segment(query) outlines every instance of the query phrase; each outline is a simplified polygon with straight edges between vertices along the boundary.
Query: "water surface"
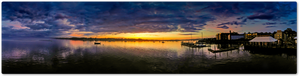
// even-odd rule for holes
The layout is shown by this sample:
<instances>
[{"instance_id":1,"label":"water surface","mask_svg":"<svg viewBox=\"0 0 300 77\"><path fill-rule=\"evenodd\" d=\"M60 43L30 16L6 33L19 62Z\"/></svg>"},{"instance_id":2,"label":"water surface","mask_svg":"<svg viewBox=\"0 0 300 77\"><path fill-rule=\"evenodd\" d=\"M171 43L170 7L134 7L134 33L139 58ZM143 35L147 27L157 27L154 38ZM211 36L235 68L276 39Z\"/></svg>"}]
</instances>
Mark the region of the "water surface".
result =
<instances>
[{"instance_id":1,"label":"water surface","mask_svg":"<svg viewBox=\"0 0 300 77\"><path fill-rule=\"evenodd\" d=\"M260 54L245 50L241 46L239 49L217 53L213 53L207 50L210 48L212 49L225 48L232 46L238 46L240 45L218 44L206 44L211 45L210 47L196 48L192 48L181 45L181 41L164 41L165 43L158 41L97 41L102 43L98 45L93 44L95 41L68 40L54 39L43 39L31 38L29 39L2 39L2 61L3 73L296 73L296 55L292 55L283 53L269 54Z\"/></svg>"}]
</instances>

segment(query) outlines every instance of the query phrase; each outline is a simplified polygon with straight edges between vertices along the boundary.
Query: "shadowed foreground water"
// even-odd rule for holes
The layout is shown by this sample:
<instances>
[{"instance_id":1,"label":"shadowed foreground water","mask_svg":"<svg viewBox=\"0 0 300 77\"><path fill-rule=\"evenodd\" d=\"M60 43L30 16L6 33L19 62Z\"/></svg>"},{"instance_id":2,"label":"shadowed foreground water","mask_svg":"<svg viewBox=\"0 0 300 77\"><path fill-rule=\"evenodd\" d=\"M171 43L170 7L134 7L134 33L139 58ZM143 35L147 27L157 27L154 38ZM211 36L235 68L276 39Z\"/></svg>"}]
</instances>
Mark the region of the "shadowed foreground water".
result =
<instances>
[{"instance_id":1,"label":"shadowed foreground water","mask_svg":"<svg viewBox=\"0 0 300 77\"><path fill-rule=\"evenodd\" d=\"M94 45L94 41L63 40L51 39L2 39L2 72L5 73L291 73L295 74L297 69L296 54L274 53L267 54L255 53L251 51L245 50L241 47L240 49L225 52L215 53L210 52L206 49L211 48L227 47L230 45L211 44L211 47L197 48L192 48L181 46L181 41L166 41L162 43L158 41L102 41L100 45Z\"/></svg>"}]
</instances>

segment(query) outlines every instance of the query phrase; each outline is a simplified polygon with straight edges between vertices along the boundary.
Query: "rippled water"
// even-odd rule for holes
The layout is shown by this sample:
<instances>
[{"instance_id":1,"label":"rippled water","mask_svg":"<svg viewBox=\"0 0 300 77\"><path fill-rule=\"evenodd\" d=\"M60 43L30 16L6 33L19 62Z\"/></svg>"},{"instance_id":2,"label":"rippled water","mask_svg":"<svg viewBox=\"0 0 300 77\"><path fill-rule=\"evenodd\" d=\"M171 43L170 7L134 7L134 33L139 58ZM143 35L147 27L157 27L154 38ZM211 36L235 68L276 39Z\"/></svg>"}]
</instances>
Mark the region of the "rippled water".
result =
<instances>
[{"instance_id":1,"label":"rippled water","mask_svg":"<svg viewBox=\"0 0 300 77\"><path fill-rule=\"evenodd\" d=\"M209 44L211 47L196 48L192 48L181 45L181 41L165 41L165 43L161 43L161 41L97 41L102 43L96 46L93 41L68 40L50 39L2 39L2 61L3 73L296 73L296 55L284 54L286 53L268 54L252 53L251 51L245 50L241 46L239 49L217 53L213 53L207 50L210 48L214 49L225 48L231 46L237 46L239 45Z\"/></svg>"}]
</instances>

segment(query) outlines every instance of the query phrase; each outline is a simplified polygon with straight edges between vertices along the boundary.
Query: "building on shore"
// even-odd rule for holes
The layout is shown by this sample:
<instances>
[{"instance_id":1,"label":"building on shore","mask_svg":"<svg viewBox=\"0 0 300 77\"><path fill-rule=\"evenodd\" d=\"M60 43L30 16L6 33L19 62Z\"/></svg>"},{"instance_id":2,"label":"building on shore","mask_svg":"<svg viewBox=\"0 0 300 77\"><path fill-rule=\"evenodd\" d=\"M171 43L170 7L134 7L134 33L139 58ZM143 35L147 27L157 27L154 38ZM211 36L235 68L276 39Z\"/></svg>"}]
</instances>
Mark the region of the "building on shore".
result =
<instances>
[{"instance_id":1,"label":"building on shore","mask_svg":"<svg viewBox=\"0 0 300 77\"><path fill-rule=\"evenodd\" d=\"M277 43L275 42L279 40L272 38L274 37L268 36L258 36L256 37L248 42L250 42L250 44L254 44L260 46L264 45L265 47L267 45Z\"/></svg>"},{"instance_id":2,"label":"building on shore","mask_svg":"<svg viewBox=\"0 0 300 77\"><path fill-rule=\"evenodd\" d=\"M245 39L252 39L256 37L257 35L257 33L252 33L248 32L250 33L245 34L247 33L244 33L245 37Z\"/></svg>"},{"instance_id":3,"label":"building on shore","mask_svg":"<svg viewBox=\"0 0 300 77\"><path fill-rule=\"evenodd\" d=\"M238 34L237 32L233 32L229 31L229 33L218 33L216 36L216 40L235 40L239 39L244 38L244 35L242 34Z\"/></svg>"},{"instance_id":4,"label":"building on shore","mask_svg":"<svg viewBox=\"0 0 300 77\"><path fill-rule=\"evenodd\" d=\"M248 32L250 33L244 33L245 37L244 35L245 39L252 39L258 36L271 36L273 34L271 33L266 33L268 32L262 33L264 32L257 33L259 32L252 33Z\"/></svg>"},{"instance_id":5,"label":"building on shore","mask_svg":"<svg viewBox=\"0 0 300 77\"><path fill-rule=\"evenodd\" d=\"M280 39L284 41L286 41L286 34L281 31L282 30L277 30L277 32L278 33L274 34L274 38L278 40L280 40Z\"/></svg>"},{"instance_id":6,"label":"building on shore","mask_svg":"<svg viewBox=\"0 0 300 77\"><path fill-rule=\"evenodd\" d=\"M218 33L216 36L216 40L228 40L228 37L229 33Z\"/></svg>"}]
</instances>

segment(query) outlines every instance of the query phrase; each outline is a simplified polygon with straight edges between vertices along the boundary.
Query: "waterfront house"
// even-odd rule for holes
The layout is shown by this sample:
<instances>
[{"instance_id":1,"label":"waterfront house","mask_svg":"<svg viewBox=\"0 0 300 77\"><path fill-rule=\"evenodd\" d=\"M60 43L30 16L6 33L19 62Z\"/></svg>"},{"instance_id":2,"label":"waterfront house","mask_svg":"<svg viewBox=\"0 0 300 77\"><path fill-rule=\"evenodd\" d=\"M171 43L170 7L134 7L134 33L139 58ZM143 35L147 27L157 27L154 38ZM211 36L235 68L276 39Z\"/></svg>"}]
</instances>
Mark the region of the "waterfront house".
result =
<instances>
[{"instance_id":1,"label":"waterfront house","mask_svg":"<svg viewBox=\"0 0 300 77\"><path fill-rule=\"evenodd\" d=\"M247 33L243 34L245 35L245 39L252 39L256 37L257 35L257 33L252 33L248 32L250 33L245 34Z\"/></svg>"},{"instance_id":2,"label":"waterfront house","mask_svg":"<svg viewBox=\"0 0 300 77\"><path fill-rule=\"evenodd\" d=\"M297 48L296 46L289 45L277 44L276 40L277 41L280 41L270 36L259 36L257 37L256 37L253 39L249 41L249 43L244 45L244 48L247 50L255 51L260 52L271 52L273 53L278 52L282 53L281 52L291 53L295 54L297 52L294 52L298 49Z\"/></svg>"},{"instance_id":3,"label":"waterfront house","mask_svg":"<svg viewBox=\"0 0 300 77\"><path fill-rule=\"evenodd\" d=\"M259 32L249 33L251 32L247 33L244 33L245 37L244 35L245 39L252 39L258 36L271 36L271 33L266 33L268 32L262 33L264 32L257 33Z\"/></svg>"},{"instance_id":4,"label":"waterfront house","mask_svg":"<svg viewBox=\"0 0 300 77\"><path fill-rule=\"evenodd\" d=\"M216 36L216 40L228 40L228 37L229 33L218 33Z\"/></svg>"},{"instance_id":5,"label":"waterfront house","mask_svg":"<svg viewBox=\"0 0 300 77\"><path fill-rule=\"evenodd\" d=\"M278 33L274 34L274 38L278 40L283 39L281 40L286 41L286 34L281 31L282 30L277 30L277 32Z\"/></svg>"},{"instance_id":6,"label":"waterfront house","mask_svg":"<svg viewBox=\"0 0 300 77\"><path fill-rule=\"evenodd\" d=\"M237 32L233 32L229 31L229 33L218 33L216 36L216 40L235 40L239 39L244 38L244 35L242 34L238 34Z\"/></svg>"},{"instance_id":7,"label":"waterfront house","mask_svg":"<svg viewBox=\"0 0 300 77\"><path fill-rule=\"evenodd\" d=\"M251 45L260 46L266 45L265 46L267 45L276 43L277 39L272 38L274 37L268 36L259 36L257 37L256 37L253 39L249 41Z\"/></svg>"}]
</instances>

